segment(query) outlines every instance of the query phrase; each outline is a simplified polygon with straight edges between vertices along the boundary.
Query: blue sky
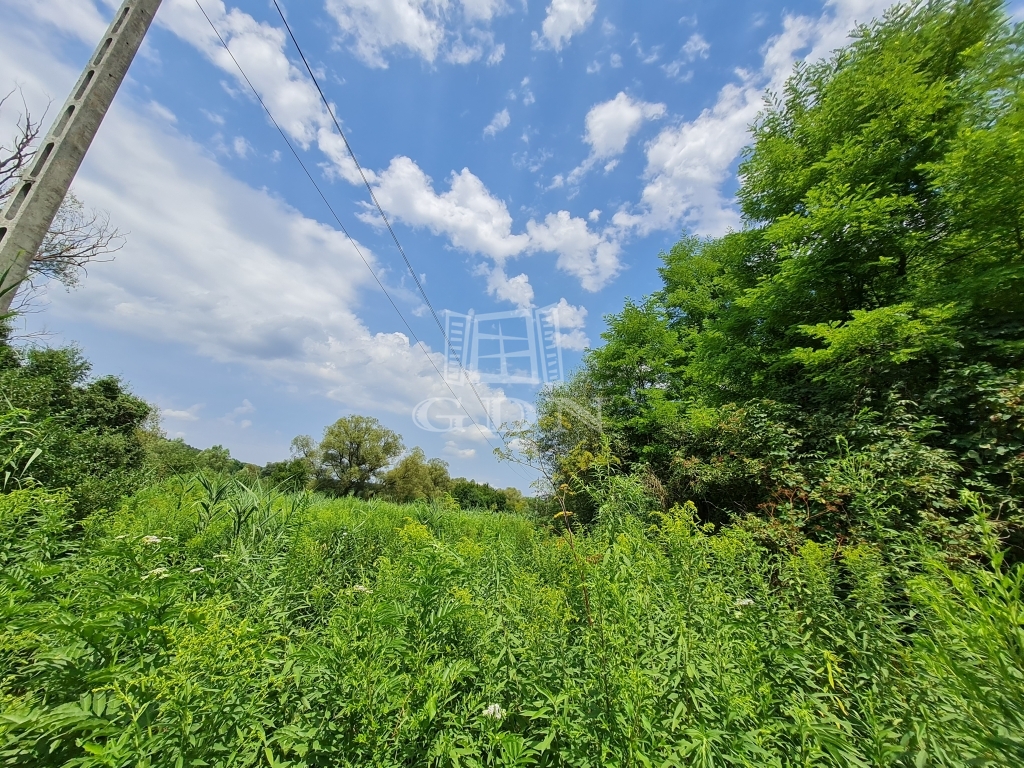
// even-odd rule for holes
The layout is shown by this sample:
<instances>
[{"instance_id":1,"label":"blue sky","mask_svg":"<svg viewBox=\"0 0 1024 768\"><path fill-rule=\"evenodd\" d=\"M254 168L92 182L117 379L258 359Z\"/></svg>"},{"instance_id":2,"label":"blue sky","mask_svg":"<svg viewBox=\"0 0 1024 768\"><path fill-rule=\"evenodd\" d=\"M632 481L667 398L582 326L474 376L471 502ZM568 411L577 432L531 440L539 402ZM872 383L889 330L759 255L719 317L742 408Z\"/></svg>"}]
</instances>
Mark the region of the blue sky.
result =
<instances>
[{"instance_id":1,"label":"blue sky","mask_svg":"<svg viewBox=\"0 0 1024 768\"><path fill-rule=\"evenodd\" d=\"M734 204L736 164L766 90L780 87L797 59L818 59L844 42L851 27L883 12L888 0L749 2L566 0L287 0L282 4L436 310L482 313L555 306L566 369L576 365L585 346L599 344L604 315L658 288L657 257L684 233L720 234L739 224ZM74 185L78 196L130 234L114 262L95 265L79 289L43 288L26 327L50 333L49 343L78 342L99 372L122 375L140 395L161 408L165 431L202 448L220 442L243 460L259 463L285 458L294 435L314 434L343 414L376 415L414 445L451 462L453 474L526 488L531 477L492 458L490 445L478 429L434 434L416 428L411 412L422 400L449 395L423 351L442 367L444 343L388 235L368 206L368 197L271 4L265 0L201 1L426 348L412 345L404 326L239 77L193 0L167 0ZM19 87L35 115L63 100L118 4L110 0L0 0L0 92ZM534 386L480 383L483 396L533 399ZM10 101L0 115L0 131L10 135L21 105ZM463 385L455 391L473 410L474 395Z\"/></svg>"}]
</instances>

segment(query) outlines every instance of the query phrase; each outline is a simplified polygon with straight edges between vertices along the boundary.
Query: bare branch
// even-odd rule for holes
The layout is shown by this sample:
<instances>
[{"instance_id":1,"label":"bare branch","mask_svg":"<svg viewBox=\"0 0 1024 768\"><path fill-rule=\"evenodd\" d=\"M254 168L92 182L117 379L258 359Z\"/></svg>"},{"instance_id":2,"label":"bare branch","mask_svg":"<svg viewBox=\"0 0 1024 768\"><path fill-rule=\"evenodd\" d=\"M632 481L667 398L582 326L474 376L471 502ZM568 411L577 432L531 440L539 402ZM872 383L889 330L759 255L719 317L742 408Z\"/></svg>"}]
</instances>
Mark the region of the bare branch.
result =
<instances>
[{"instance_id":1,"label":"bare branch","mask_svg":"<svg viewBox=\"0 0 1024 768\"><path fill-rule=\"evenodd\" d=\"M117 228L112 226L106 213L88 210L73 192L69 192L59 210L30 268L28 285L31 289L23 293L23 298L29 302L39 288L47 281L55 279L68 288L77 287L89 263L109 261L124 246L125 236ZM41 133L41 121L34 120L22 94L23 110L17 122L18 132L10 147L0 143L0 209L4 205L15 187L18 178L29 166L36 151L36 144ZM12 91L0 99L1 110L16 91Z\"/></svg>"},{"instance_id":2,"label":"bare branch","mask_svg":"<svg viewBox=\"0 0 1024 768\"><path fill-rule=\"evenodd\" d=\"M112 226L106 213L86 210L85 205L70 191L58 212L35 259L30 266L30 278L56 279L69 288L77 286L88 264L112 261L113 255L125 245L125 235Z\"/></svg>"},{"instance_id":3,"label":"bare branch","mask_svg":"<svg viewBox=\"0 0 1024 768\"><path fill-rule=\"evenodd\" d=\"M31 161L35 154L35 146L41 131L41 123L34 120L22 94L23 111L18 121L18 134L14 139L11 148L0 143L0 207L2 207L11 193L16 179ZM0 110L15 92L12 91L0 99Z\"/></svg>"}]
</instances>

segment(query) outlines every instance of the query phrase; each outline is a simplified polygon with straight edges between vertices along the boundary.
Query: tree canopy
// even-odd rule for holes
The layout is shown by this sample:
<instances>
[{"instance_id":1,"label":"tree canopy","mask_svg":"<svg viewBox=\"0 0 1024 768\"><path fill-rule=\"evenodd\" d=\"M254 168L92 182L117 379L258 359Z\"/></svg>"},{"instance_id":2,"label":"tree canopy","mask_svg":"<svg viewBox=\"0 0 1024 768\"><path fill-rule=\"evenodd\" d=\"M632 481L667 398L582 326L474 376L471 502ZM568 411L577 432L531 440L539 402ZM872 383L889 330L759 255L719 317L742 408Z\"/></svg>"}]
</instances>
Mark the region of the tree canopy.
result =
<instances>
[{"instance_id":1,"label":"tree canopy","mask_svg":"<svg viewBox=\"0 0 1024 768\"><path fill-rule=\"evenodd\" d=\"M633 471L642 468L657 477L667 503L694 500L707 520L719 521L753 513L827 535L879 526L897 527L932 516L955 521L965 513L963 491L980 494L1008 520L1019 514L1024 493L1024 241L1021 234L1024 214L1024 26L1011 24L997 0L949 0L896 6L881 20L858 30L852 43L822 63L798 66L782 92L767 100L740 168L742 229L715 238L685 237L662 258L662 289L609 318L603 346L589 352L575 380L554 394L600 404L610 448ZM558 436L552 409L541 408L541 434L549 441Z\"/></svg>"}]
</instances>

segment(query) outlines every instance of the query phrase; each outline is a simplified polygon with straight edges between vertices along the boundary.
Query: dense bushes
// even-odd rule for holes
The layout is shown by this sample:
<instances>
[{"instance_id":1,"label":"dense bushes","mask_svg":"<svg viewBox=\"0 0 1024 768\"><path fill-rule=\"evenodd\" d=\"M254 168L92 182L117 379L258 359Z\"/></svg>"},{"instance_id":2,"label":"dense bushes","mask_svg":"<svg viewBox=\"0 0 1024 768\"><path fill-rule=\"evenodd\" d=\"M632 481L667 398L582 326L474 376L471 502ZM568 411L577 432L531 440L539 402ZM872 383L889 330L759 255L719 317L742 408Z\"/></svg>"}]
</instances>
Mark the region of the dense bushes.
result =
<instances>
[{"instance_id":1,"label":"dense bushes","mask_svg":"<svg viewBox=\"0 0 1024 768\"><path fill-rule=\"evenodd\" d=\"M905 538L902 559L886 562L877 547L802 543L791 552L770 553L742 528L709 535L686 507L663 514L636 481L620 477L605 490L597 524L587 536L550 533L519 517L305 495L280 496L236 483L167 481L134 495L116 514L90 518L83 541L68 537L68 501L36 489L0 496L0 545L4 577L0 591L0 759L6 765L292 765L844 765L1014 765L1021 759L1024 657L1019 613L1022 567L950 571L922 539Z\"/></svg>"},{"instance_id":2,"label":"dense bushes","mask_svg":"<svg viewBox=\"0 0 1024 768\"><path fill-rule=\"evenodd\" d=\"M89 378L90 366L75 349L30 349L21 353L0 341L0 393L8 406L20 409L23 426L35 436L31 444L41 452L31 465L31 475L49 488L69 488L79 515L85 515L101 508L113 508L145 481L146 452L139 432L150 413L150 406L132 395L113 377ZM18 431L2 430L0 442L13 445L22 441Z\"/></svg>"}]
</instances>

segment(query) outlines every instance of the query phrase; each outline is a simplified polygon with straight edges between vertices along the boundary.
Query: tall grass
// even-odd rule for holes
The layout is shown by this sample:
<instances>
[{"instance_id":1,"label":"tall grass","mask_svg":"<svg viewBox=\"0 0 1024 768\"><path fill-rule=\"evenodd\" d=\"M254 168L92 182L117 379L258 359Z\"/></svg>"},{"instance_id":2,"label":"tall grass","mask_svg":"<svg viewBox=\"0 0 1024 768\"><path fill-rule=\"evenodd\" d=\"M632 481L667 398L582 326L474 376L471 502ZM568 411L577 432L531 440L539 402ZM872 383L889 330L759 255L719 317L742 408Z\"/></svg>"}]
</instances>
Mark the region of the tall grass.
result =
<instances>
[{"instance_id":1,"label":"tall grass","mask_svg":"<svg viewBox=\"0 0 1024 768\"><path fill-rule=\"evenodd\" d=\"M707 531L686 507L663 514L637 507L635 494L614 494L602 507L597 529L574 537L521 517L460 510L452 504L406 505L280 495L264 488L200 478L162 483L135 495L118 511L71 530L68 499L31 487L0 497L0 764L48 766L736 766L1020 765L1023 758L1024 644L1020 592L1024 571L995 563L952 571L918 545L898 563L870 546L830 547L810 543L783 553L769 553L743 530Z\"/></svg>"}]
</instances>

